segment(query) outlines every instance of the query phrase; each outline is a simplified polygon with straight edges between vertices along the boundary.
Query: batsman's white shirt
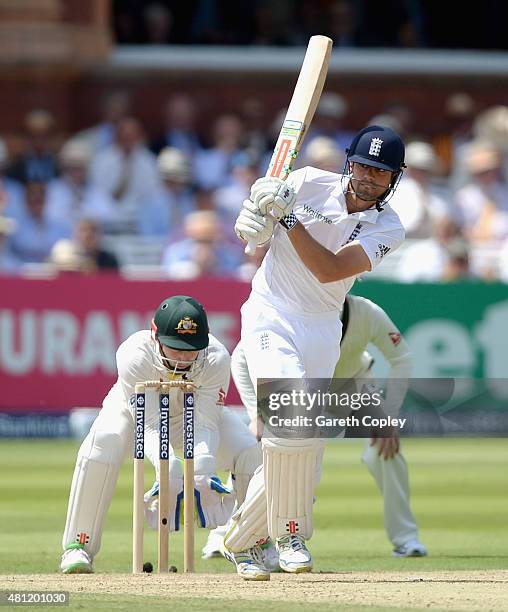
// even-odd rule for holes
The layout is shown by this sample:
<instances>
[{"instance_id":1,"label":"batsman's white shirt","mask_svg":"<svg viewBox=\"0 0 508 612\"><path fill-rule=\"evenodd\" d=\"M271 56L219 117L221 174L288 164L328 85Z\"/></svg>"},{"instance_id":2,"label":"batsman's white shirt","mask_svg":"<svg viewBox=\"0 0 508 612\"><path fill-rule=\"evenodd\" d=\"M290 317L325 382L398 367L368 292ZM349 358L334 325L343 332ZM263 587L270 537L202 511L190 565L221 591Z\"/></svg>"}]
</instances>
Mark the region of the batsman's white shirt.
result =
<instances>
[{"instance_id":1,"label":"batsman's white shirt","mask_svg":"<svg viewBox=\"0 0 508 612\"><path fill-rule=\"evenodd\" d=\"M251 378L255 382L260 378L330 378L340 355L339 340L341 335L340 309L347 293L354 283L355 277L328 283L321 283L306 267L296 252L283 228L277 227L269 250L260 268L253 279L251 295L242 308L242 340ZM358 213L348 214L345 198L342 192L341 175L309 167L293 172L288 179L297 193L294 213L314 239L334 254L346 243L358 242L370 259L372 270L386 254L396 249L404 239L404 230L396 213L387 205L381 212L374 209Z\"/></svg>"},{"instance_id":2,"label":"batsman's white shirt","mask_svg":"<svg viewBox=\"0 0 508 612\"><path fill-rule=\"evenodd\" d=\"M380 211L372 209L363 212L348 214L345 197L342 192L341 175L310 167L305 167L291 174L287 181L295 188L297 198L293 211L299 221L314 239L335 254L345 243L358 242L365 251L374 269L386 254L398 248L404 239L404 230L397 214L387 205ZM346 294L354 283L355 277L328 283L320 283L302 262L282 227L277 225L270 248L252 283L253 292L271 302L279 301L294 313L311 314L335 311L342 305Z\"/></svg>"}]
</instances>

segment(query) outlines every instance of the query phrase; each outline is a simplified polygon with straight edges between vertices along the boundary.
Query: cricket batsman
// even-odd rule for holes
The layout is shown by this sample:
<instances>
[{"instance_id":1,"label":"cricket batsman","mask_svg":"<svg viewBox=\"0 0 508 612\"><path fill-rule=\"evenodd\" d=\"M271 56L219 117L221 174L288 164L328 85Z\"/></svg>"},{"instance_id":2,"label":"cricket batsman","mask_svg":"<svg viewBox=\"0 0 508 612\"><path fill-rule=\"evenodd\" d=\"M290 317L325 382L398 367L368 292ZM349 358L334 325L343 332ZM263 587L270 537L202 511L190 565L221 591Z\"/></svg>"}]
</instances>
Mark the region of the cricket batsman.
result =
<instances>
[{"instance_id":1,"label":"cricket batsman","mask_svg":"<svg viewBox=\"0 0 508 612\"><path fill-rule=\"evenodd\" d=\"M112 499L121 465L126 456L132 457L134 441L134 415L135 383L150 380L191 380L195 386L195 483L197 510L200 527L214 528L225 523L233 510L235 495L221 483L216 471L223 469L233 472L235 493L239 503L243 501L250 478L261 462L261 451L256 439L238 416L223 406L230 379L230 356L227 350L209 331L207 316L202 305L190 296L173 296L163 301L155 313L150 330L137 331L121 344L116 355L118 378L104 400L102 408L79 450L71 486L66 523L62 541L63 551L60 568L63 573L92 573L94 559L99 550L105 518ZM182 464L176 453L181 451L183 436L183 390L173 389L170 394L169 424L170 436L169 488L170 506L170 530L179 529L178 506L183 488ZM159 414L157 402L147 402L145 417L145 452L155 468L157 481L159 464Z\"/></svg>"},{"instance_id":2,"label":"cricket batsman","mask_svg":"<svg viewBox=\"0 0 508 612\"><path fill-rule=\"evenodd\" d=\"M352 380L364 381L370 377L374 360L366 349L370 343L378 348L391 367L387 378L386 401L390 406L390 414L397 414L406 394L412 370L412 357L407 343L394 323L382 308L366 298L348 295L345 300L341 315L342 325L342 335L340 339L341 355L333 373L333 391L340 391L339 385L345 385ZM398 436L394 433L393 437L367 438L362 458L383 496L384 504L384 523L386 532L393 547L393 557L419 557L427 555L427 550L419 540L418 528L409 504L409 486L407 465L401 452ZM242 346L239 342L232 355L232 375L250 419L250 429L261 439L263 425L258 416L256 391L250 377ZM264 548L265 566L272 567L272 557L267 561L267 548ZM210 543L218 541L213 531L209 538ZM204 547L212 557L211 545Z\"/></svg>"},{"instance_id":3,"label":"cricket batsman","mask_svg":"<svg viewBox=\"0 0 508 612\"><path fill-rule=\"evenodd\" d=\"M259 178L252 187L249 200L245 200L235 226L236 235L252 244L262 245L271 240L270 248L253 280L251 294L241 310L242 320L241 341L250 377L254 384L260 379L300 381L302 390L308 391L311 378L331 379L340 355L341 320L340 313L345 297L358 275L374 269L383 258L399 247L404 238L404 227L388 203L403 173L405 148L398 134L386 127L374 125L363 129L354 137L348 150L342 175L307 166L292 173L285 182L273 177ZM234 514L231 526L224 540L225 552L236 565L238 574L248 580L268 580L271 574L264 564L260 546L269 536L276 545L281 570L292 573L311 571L313 563L307 544L313 532L313 502L317 467L321 460L324 441L316 437L283 437L262 438L263 466L254 475L249 485L246 500Z\"/></svg>"}]
</instances>

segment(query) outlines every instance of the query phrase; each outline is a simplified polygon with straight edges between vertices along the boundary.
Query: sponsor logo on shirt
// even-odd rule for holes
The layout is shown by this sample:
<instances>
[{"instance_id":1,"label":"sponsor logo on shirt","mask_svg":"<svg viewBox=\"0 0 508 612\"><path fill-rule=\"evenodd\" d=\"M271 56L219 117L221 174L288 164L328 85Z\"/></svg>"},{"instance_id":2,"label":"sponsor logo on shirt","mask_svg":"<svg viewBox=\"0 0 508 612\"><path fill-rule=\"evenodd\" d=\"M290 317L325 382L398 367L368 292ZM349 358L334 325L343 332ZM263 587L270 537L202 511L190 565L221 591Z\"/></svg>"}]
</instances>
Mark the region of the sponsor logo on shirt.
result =
<instances>
[{"instance_id":1,"label":"sponsor logo on shirt","mask_svg":"<svg viewBox=\"0 0 508 612\"><path fill-rule=\"evenodd\" d=\"M220 406L224 406L225 404L226 394L223 388L221 387L218 394L218 398L216 404Z\"/></svg>"},{"instance_id":2,"label":"sponsor logo on shirt","mask_svg":"<svg viewBox=\"0 0 508 612\"><path fill-rule=\"evenodd\" d=\"M376 259L381 259L390 251L390 247L387 246L380 243L378 245L378 250L377 250L375 255Z\"/></svg>"},{"instance_id":3,"label":"sponsor logo on shirt","mask_svg":"<svg viewBox=\"0 0 508 612\"><path fill-rule=\"evenodd\" d=\"M400 332L391 332L388 334L393 345L397 346L400 342L401 338L401 336Z\"/></svg>"},{"instance_id":4,"label":"sponsor logo on shirt","mask_svg":"<svg viewBox=\"0 0 508 612\"><path fill-rule=\"evenodd\" d=\"M321 221L328 224L333 224L332 220L321 213L312 208L308 205L307 204L303 204L303 210L308 214L319 221Z\"/></svg>"},{"instance_id":5,"label":"sponsor logo on shirt","mask_svg":"<svg viewBox=\"0 0 508 612\"><path fill-rule=\"evenodd\" d=\"M360 232L362 227L362 223L358 222L353 231L346 242L343 245L347 244L355 240L358 236Z\"/></svg>"}]
</instances>

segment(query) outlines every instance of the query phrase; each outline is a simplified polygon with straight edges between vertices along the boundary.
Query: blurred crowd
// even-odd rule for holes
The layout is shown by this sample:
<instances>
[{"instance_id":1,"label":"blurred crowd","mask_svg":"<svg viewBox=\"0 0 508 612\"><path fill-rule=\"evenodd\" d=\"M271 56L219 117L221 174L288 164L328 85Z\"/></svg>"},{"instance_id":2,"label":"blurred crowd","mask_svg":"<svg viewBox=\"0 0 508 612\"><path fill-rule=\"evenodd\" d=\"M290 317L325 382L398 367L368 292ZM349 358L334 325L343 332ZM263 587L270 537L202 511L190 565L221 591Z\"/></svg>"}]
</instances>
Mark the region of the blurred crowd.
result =
<instances>
[{"instance_id":1,"label":"blurred crowd","mask_svg":"<svg viewBox=\"0 0 508 612\"><path fill-rule=\"evenodd\" d=\"M26 115L23 147L13 154L6 142L0 138L0 274L28 274L38 267L62 273L92 273L123 270L125 244L160 246L154 265L162 277L190 280L204 276L228 277L249 280L262 260L263 248L248 258L233 231L237 212L255 179L265 173L285 111L281 110L268 126L261 124L261 101L247 98L238 113L218 116L205 134L200 131L198 102L182 92L167 99L159 132L149 139L140 121L131 114L129 95L119 90L106 97L98 123L57 144L55 119L47 109L34 109ZM418 135L418 119L406 105L392 104L367 122L393 127L407 142L406 171L390 204L400 216L408 234L406 244L391 258L390 278L406 282L476 279L508 281L508 106L477 109L474 100L466 93L455 93L446 102L450 131L429 141ZM324 93L296 167L308 165L339 173L343 170L345 150L354 133L348 122L349 102L339 94Z\"/></svg>"},{"instance_id":2,"label":"blurred crowd","mask_svg":"<svg viewBox=\"0 0 508 612\"><path fill-rule=\"evenodd\" d=\"M333 39L335 48L376 47L408 47L486 49L507 49L506 25L508 21L508 5L504 2L484 2L478 11L460 11L460 27L453 27L457 22L457 2L439 2L435 0L386 0L381 3L365 0L264 0L189 0L182 2L175 0L116 0L113 4L113 27L117 44L162 45L166 44L219 45L272 45L285 46L306 44L311 35L317 33L326 35Z\"/></svg>"}]
</instances>

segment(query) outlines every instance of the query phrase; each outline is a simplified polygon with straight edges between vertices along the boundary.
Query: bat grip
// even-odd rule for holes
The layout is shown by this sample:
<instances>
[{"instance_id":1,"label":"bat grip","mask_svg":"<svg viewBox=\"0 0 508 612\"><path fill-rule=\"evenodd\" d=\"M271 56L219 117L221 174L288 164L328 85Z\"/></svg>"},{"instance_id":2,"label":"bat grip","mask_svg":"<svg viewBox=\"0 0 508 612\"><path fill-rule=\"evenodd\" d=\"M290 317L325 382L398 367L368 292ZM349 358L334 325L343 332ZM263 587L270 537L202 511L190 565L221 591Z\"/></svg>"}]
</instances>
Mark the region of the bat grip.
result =
<instances>
[{"instance_id":1,"label":"bat grip","mask_svg":"<svg viewBox=\"0 0 508 612\"><path fill-rule=\"evenodd\" d=\"M257 245L255 241L251 240L249 240L245 248L245 253L248 255L252 255L255 253Z\"/></svg>"}]
</instances>

